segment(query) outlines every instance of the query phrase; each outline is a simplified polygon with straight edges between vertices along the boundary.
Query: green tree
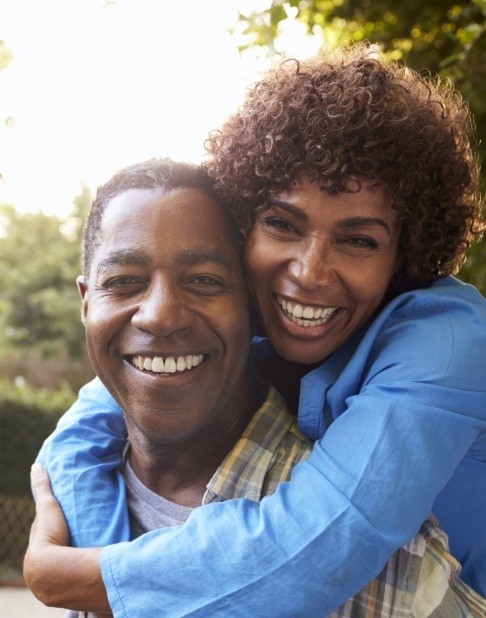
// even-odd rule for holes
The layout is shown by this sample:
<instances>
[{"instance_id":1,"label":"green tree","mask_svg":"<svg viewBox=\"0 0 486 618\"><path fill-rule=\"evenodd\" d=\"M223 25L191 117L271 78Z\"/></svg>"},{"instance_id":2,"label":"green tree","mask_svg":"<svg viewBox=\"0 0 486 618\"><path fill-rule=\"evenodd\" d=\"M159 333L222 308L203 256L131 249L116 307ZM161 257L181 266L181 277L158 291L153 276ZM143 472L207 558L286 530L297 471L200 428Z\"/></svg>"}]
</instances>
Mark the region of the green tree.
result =
<instances>
[{"instance_id":1,"label":"green tree","mask_svg":"<svg viewBox=\"0 0 486 618\"><path fill-rule=\"evenodd\" d=\"M332 43L346 44L354 41L367 40L380 45L387 56L398 61L406 61L408 65L420 71L426 69L451 79L467 100L476 121L478 140L476 146L484 171L486 158L486 0L342 0L271 0L265 10L240 13L239 24L246 39L240 49L257 46L264 48L270 56L275 54L275 43L284 21L293 20L304 23L308 32L321 39L322 45ZM460 273L461 278L475 285L486 295L486 241L471 248L467 263ZM482 187L486 187L486 176L483 170Z\"/></svg>"},{"instance_id":2,"label":"green tree","mask_svg":"<svg viewBox=\"0 0 486 618\"><path fill-rule=\"evenodd\" d=\"M80 320L80 303L74 280L81 270L80 255L82 223L90 201L89 191L84 187L82 192L74 201L73 214L65 220L39 213L20 214L10 205L0 206L0 233L3 237L0 244L0 269L2 273L2 282L0 290L0 306L1 346L26 350L39 349L47 356L53 356L62 350L67 352L71 358L80 358L84 351L84 333Z\"/></svg>"}]
</instances>

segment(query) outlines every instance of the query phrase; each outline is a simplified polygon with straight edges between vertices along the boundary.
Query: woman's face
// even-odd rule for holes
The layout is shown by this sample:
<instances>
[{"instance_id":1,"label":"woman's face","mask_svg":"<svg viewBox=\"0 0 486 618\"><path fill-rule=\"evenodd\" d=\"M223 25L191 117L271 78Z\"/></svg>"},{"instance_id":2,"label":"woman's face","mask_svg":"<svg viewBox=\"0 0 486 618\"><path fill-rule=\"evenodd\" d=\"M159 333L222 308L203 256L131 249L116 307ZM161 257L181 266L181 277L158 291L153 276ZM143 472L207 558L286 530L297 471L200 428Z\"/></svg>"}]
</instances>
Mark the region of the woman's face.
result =
<instances>
[{"instance_id":1,"label":"woman's face","mask_svg":"<svg viewBox=\"0 0 486 618\"><path fill-rule=\"evenodd\" d=\"M350 336L373 316L379 307L392 277L399 267L400 226L397 213L391 208L392 200L387 185L372 181L364 182L359 192L330 195L320 189L318 184L302 178L285 191L272 194L266 207L258 213L245 250L245 257L250 284L266 333L278 353L289 361L306 364L320 362L341 346Z\"/></svg>"}]
</instances>

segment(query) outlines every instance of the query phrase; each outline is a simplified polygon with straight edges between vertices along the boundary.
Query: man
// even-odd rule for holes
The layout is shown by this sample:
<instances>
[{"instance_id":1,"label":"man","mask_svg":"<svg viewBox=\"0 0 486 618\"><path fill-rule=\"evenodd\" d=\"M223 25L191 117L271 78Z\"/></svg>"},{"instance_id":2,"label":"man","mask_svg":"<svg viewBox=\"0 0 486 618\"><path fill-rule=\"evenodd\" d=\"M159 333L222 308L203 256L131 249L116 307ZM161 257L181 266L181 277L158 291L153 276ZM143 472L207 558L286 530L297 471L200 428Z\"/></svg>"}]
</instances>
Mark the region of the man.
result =
<instances>
[{"instance_id":1,"label":"man","mask_svg":"<svg viewBox=\"0 0 486 618\"><path fill-rule=\"evenodd\" d=\"M209 180L198 167L164 160L139 164L123 170L99 190L89 215L85 232L84 273L77 281L82 301L82 319L85 326L89 357L96 373L125 412L128 437L124 471L133 534L137 536L151 529L184 522L196 506L242 494L255 501L274 489L280 480L288 477L288 465L297 463L308 451L308 442L298 431L277 391L255 384L247 370L251 333L249 302L241 264L241 245L235 222L214 197ZM82 590L82 582L76 577L72 580L73 592ZM49 576L50 583L56 589L56 579ZM232 477L238 468L238 484Z\"/></svg>"},{"instance_id":2,"label":"man","mask_svg":"<svg viewBox=\"0 0 486 618\"><path fill-rule=\"evenodd\" d=\"M291 468L311 450L276 391L252 380L247 370L251 331L249 303L244 281L236 225L215 198L208 180L198 168L165 160L144 163L123 170L99 190L88 219L85 235L84 275L78 279L89 354L94 370L124 411L128 434L122 477L126 485L133 536L186 521L195 507L235 497L257 500L274 491L278 483L289 478ZM339 609L335 616L394 616L407 609L419 616L459 608L468 616L480 616L478 596L452 577L459 567L446 551L446 541L435 521L429 520L410 544L396 552L380 576ZM58 511L48 493L46 477L34 469L33 486L39 500L39 515L26 559L24 576L36 595L47 604L94 611L109 611L108 603L100 574L98 549L69 549ZM143 586L150 573L140 573L140 615L172 615L170 607L150 608L143 606ZM93 499L92 509L100 508Z\"/></svg>"}]
</instances>

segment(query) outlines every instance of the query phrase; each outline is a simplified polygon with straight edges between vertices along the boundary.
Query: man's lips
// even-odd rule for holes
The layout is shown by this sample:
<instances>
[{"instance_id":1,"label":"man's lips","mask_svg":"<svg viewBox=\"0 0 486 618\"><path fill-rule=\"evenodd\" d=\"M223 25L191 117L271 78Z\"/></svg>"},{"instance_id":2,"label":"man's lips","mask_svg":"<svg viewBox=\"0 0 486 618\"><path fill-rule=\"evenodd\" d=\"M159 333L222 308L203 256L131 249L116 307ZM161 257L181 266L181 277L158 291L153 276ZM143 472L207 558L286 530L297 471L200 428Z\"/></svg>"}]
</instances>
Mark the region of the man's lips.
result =
<instances>
[{"instance_id":1,"label":"man's lips","mask_svg":"<svg viewBox=\"0 0 486 618\"><path fill-rule=\"evenodd\" d=\"M285 315L293 322L302 327L314 327L323 325L331 319L339 309L335 307L323 307L299 304L294 302L289 301L279 296L276 296L277 301Z\"/></svg>"},{"instance_id":2,"label":"man's lips","mask_svg":"<svg viewBox=\"0 0 486 618\"><path fill-rule=\"evenodd\" d=\"M165 357L159 356L150 356L136 355L127 357L130 363L135 367L140 370L150 371L154 373L161 373L172 374L178 372L183 372L194 368L200 365L204 360L204 354L194 354L196 355L174 356L169 356Z\"/></svg>"}]
</instances>

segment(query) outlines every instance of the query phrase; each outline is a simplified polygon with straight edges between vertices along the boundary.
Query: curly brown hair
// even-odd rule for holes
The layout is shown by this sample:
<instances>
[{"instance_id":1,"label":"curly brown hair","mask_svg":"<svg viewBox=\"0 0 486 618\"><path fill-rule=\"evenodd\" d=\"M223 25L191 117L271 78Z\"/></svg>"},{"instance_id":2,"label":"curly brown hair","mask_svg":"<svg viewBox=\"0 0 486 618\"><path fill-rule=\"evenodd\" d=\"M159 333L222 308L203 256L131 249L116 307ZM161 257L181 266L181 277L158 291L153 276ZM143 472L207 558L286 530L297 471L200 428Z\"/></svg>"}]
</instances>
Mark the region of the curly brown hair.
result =
<instances>
[{"instance_id":1,"label":"curly brown hair","mask_svg":"<svg viewBox=\"0 0 486 618\"><path fill-rule=\"evenodd\" d=\"M242 106L216 131L212 132L206 142L208 154L205 167L215 182L215 189L232 208L246 232L251 228L255 210L266 203L269 192L286 190L293 181L304 175L321 183L322 189L332 194L359 189L359 181L376 178L389 185L402 225L401 249L404 260L393 293L429 285L436 277L456 273L462 265L471 242L483 232L482 204L478 188L479 164L470 144L474 136L474 125L467 105L449 82L385 60L374 46L359 44L346 48L336 48L307 61L287 60L268 72L249 89Z\"/></svg>"}]
</instances>

